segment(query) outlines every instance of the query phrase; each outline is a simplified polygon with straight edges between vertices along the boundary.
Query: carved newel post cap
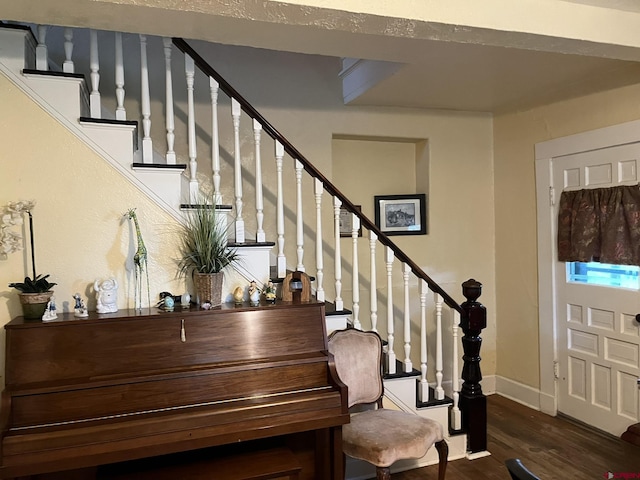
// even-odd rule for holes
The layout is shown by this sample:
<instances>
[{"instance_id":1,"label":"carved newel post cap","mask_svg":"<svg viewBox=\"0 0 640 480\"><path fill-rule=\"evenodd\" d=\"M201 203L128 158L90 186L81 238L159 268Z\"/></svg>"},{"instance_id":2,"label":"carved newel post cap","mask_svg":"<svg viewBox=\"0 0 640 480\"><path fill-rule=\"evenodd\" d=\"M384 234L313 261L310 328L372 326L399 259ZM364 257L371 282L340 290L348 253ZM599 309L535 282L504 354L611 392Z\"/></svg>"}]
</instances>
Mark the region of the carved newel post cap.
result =
<instances>
[{"instance_id":1,"label":"carved newel post cap","mask_svg":"<svg viewBox=\"0 0 640 480\"><path fill-rule=\"evenodd\" d=\"M474 279L470 279L462 284L463 294L467 299L461 306L466 313L466 318L462 319L461 325L463 329L467 328L474 331L479 331L487 327L486 314L486 308L480 303L476 301L481 294L482 288L482 284Z\"/></svg>"},{"instance_id":2,"label":"carved newel post cap","mask_svg":"<svg viewBox=\"0 0 640 480\"><path fill-rule=\"evenodd\" d=\"M478 299L482 292L482 284L478 281L474 279L470 279L462 283L464 297L470 302L474 302Z\"/></svg>"}]
</instances>

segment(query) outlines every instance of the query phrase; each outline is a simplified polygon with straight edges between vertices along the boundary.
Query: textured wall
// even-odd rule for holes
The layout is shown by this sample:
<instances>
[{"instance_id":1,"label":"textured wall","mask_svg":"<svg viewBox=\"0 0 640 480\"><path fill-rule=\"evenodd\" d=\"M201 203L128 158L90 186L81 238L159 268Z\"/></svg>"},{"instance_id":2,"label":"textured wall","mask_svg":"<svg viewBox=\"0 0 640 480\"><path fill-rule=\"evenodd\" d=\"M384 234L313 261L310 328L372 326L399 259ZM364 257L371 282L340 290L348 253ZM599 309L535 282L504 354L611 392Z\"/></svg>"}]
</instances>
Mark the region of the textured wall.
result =
<instances>
[{"instance_id":1,"label":"textured wall","mask_svg":"<svg viewBox=\"0 0 640 480\"><path fill-rule=\"evenodd\" d=\"M639 119L640 115L640 84L530 110L496 117L494 121L496 240L496 266L498 367L497 374L537 388L539 384L538 294L536 222L536 183L534 167L534 148L536 143L577 133Z\"/></svg>"}]
</instances>

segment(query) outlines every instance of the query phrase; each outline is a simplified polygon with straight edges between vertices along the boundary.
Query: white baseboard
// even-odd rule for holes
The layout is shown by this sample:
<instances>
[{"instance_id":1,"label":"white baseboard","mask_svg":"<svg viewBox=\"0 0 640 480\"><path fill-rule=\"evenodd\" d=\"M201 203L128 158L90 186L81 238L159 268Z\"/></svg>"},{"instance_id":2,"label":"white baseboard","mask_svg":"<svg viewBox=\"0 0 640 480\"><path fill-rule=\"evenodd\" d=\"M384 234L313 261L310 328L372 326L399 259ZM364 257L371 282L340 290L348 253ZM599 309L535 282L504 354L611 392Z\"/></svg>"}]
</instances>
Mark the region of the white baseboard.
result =
<instances>
[{"instance_id":1,"label":"white baseboard","mask_svg":"<svg viewBox=\"0 0 640 480\"><path fill-rule=\"evenodd\" d=\"M557 402L555 397L546 393L540 392L540 411L544 413L549 415L556 416L557 414Z\"/></svg>"},{"instance_id":2,"label":"white baseboard","mask_svg":"<svg viewBox=\"0 0 640 480\"><path fill-rule=\"evenodd\" d=\"M495 376L496 381L495 384L496 387L495 392L505 397L515 401L535 410L541 410L541 392L537 389L513 380L500 376Z\"/></svg>"}]
</instances>

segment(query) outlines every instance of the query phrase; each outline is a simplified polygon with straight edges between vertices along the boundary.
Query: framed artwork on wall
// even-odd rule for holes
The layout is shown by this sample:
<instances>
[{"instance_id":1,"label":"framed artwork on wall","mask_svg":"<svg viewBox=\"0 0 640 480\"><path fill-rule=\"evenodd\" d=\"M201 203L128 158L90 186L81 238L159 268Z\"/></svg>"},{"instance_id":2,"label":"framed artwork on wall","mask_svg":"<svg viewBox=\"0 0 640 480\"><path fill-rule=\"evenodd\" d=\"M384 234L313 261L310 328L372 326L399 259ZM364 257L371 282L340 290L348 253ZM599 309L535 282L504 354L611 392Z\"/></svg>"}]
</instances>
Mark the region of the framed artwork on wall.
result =
<instances>
[{"instance_id":1,"label":"framed artwork on wall","mask_svg":"<svg viewBox=\"0 0 640 480\"><path fill-rule=\"evenodd\" d=\"M387 235L423 235L427 233L426 222L427 218L426 211L426 194L406 194L402 195L382 195L374 197L375 224L380 230Z\"/></svg>"},{"instance_id":2,"label":"framed artwork on wall","mask_svg":"<svg viewBox=\"0 0 640 480\"><path fill-rule=\"evenodd\" d=\"M352 237L352 214L346 208L342 207L340 209L340 237ZM362 226L360 225L358 232L358 237L362 237ZM361 205L354 205L357 211L361 212Z\"/></svg>"}]
</instances>

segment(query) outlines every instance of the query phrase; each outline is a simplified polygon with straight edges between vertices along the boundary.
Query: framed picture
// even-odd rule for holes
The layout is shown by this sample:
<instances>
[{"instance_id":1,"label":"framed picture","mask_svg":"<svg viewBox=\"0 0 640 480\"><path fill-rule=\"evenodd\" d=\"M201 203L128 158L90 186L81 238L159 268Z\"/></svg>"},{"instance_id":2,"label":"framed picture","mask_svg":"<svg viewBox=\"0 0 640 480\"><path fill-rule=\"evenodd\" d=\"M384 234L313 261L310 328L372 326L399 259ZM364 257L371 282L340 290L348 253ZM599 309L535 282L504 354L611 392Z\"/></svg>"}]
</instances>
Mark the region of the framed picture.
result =
<instances>
[{"instance_id":1,"label":"framed picture","mask_svg":"<svg viewBox=\"0 0 640 480\"><path fill-rule=\"evenodd\" d=\"M396 195L374 196L375 221L376 225L381 231L387 235L422 235L427 233L426 222L426 194L407 194L405 195Z\"/></svg>"},{"instance_id":2,"label":"framed picture","mask_svg":"<svg viewBox=\"0 0 640 480\"><path fill-rule=\"evenodd\" d=\"M346 208L342 207L340 209L340 237L352 237L352 214ZM358 237L362 237L362 226L360 226L358 230ZM361 212L361 205L354 205L357 211Z\"/></svg>"}]
</instances>

